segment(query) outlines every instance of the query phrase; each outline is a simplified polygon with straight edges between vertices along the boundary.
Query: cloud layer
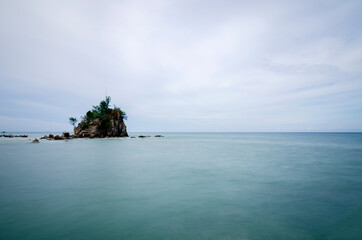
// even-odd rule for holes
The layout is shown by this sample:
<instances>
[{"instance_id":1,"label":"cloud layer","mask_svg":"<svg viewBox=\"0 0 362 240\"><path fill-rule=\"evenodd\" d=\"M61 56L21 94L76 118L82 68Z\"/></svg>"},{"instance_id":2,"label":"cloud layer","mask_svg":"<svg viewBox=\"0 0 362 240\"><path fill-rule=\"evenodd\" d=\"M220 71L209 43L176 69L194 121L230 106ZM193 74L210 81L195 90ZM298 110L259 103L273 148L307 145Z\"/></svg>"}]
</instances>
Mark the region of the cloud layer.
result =
<instances>
[{"instance_id":1,"label":"cloud layer","mask_svg":"<svg viewBox=\"0 0 362 240\"><path fill-rule=\"evenodd\" d=\"M72 129L67 122L68 116L79 116L101 100L106 93L112 97L112 102L126 111L129 116L128 124L129 131L362 131L362 17L359 10L362 6L361 1L252 1L133 1L24 1L1 1L0 6L0 101L0 128L5 130L34 131Z\"/></svg>"}]
</instances>

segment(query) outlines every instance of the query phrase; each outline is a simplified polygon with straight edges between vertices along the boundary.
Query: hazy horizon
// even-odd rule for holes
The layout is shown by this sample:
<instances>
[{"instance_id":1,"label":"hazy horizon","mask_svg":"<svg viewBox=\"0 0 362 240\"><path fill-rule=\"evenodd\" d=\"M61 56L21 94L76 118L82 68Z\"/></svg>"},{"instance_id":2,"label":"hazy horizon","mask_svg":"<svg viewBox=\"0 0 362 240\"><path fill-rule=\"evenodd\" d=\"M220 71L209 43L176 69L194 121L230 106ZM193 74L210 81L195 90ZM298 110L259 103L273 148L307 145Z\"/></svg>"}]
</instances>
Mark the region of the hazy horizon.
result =
<instances>
[{"instance_id":1,"label":"hazy horizon","mask_svg":"<svg viewBox=\"0 0 362 240\"><path fill-rule=\"evenodd\" d=\"M156 1L109 1L105 2L87 1L14 1L0 2L0 131L36 132L51 131L71 131L72 127L68 122L69 117L80 117L108 95L112 98L111 105L115 104L128 114L127 127L130 132L362 132L362 28L361 1Z\"/></svg>"}]
</instances>

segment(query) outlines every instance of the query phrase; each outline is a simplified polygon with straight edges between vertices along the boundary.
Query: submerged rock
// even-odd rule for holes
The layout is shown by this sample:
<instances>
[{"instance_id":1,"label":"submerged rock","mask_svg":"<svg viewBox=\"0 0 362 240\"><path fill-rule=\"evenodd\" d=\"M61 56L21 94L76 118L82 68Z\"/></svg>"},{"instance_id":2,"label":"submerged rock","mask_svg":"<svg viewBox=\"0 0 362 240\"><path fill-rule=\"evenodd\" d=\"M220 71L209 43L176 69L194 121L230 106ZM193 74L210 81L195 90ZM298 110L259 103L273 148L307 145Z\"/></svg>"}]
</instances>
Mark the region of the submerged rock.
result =
<instances>
[{"instance_id":1,"label":"submerged rock","mask_svg":"<svg viewBox=\"0 0 362 240\"><path fill-rule=\"evenodd\" d=\"M151 136L140 135L140 136L137 137L139 138L147 138Z\"/></svg>"}]
</instances>

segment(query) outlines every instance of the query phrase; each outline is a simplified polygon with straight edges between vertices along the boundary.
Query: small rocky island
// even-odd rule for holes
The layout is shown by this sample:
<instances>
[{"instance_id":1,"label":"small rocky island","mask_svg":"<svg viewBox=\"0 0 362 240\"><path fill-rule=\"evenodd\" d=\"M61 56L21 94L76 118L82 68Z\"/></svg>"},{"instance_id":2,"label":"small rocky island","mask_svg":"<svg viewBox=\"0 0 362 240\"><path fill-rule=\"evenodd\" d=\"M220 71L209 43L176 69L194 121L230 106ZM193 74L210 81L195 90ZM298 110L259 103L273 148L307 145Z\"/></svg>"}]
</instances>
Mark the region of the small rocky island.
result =
<instances>
[{"instance_id":1,"label":"small rocky island","mask_svg":"<svg viewBox=\"0 0 362 240\"><path fill-rule=\"evenodd\" d=\"M110 103L111 99L108 95L105 99L100 102L98 106L93 106L93 109L88 111L85 115L81 117L80 123L76 127L77 119L73 117L69 118L69 122L74 126L74 135L71 135L67 132L63 132L62 136L52 134L46 135L39 139L53 140L66 140L76 138L98 138L121 137L128 137L127 129L124 121L127 119L127 114L118 107L110 108ZM140 135L138 138L146 138L151 136ZM37 138L32 141L34 143L38 143L39 141ZM155 137L163 137L165 136L159 135L155 135ZM131 138L135 138L133 135Z\"/></svg>"},{"instance_id":2,"label":"small rocky island","mask_svg":"<svg viewBox=\"0 0 362 240\"><path fill-rule=\"evenodd\" d=\"M74 127L74 138L94 138L117 137L128 137L126 126L124 122L127 118L127 114L118 107L110 108L110 103L111 99L108 95L105 100L101 101L98 106L93 106L93 109L88 111L82 118L82 121L76 127L75 125L77 121L74 117L69 119Z\"/></svg>"}]
</instances>

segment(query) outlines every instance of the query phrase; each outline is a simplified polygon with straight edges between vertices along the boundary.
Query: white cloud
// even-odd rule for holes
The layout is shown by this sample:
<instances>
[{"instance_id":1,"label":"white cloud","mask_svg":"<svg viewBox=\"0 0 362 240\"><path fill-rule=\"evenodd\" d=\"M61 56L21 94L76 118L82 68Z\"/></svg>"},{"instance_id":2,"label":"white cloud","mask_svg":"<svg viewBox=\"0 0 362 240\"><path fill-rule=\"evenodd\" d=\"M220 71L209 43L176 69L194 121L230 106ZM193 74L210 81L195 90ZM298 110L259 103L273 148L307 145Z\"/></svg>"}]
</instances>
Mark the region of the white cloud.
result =
<instances>
[{"instance_id":1,"label":"white cloud","mask_svg":"<svg viewBox=\"0 0 362 240\"><path fill-rule=\"evenodd\" d=\"M323 130L337 128L334 120L342 121L337 127L347 130L362 130L362 125L357 120L361 115L358 107L362 101L360 93L362 89L361 77L362 49L361 44L362 34L356 20L359 16L358 8L362 5L357 1L349 1L341 3L329 2L258 1L254 3L239 1L226 3L219 1L210 2L200 1L111 1L106 3L74 1L23 3L12 1L4 1L1 7L0 73L2 84L16 96L24 93L21 85L30 86L29 90L47 89L60 97L50 103L65 109L76 108L79 116L102 98L105 91L112 96L113 102L128 111L130 130L149 130L145 122L149 121L150 128L159 130L188 131L201 129L207 131L250 131L287 129L291 130L318 129ZM76 107L62 99L62 95L83 103ZM38 108L43 106L29 94L29 99L23 97L21 101L30 101ZM5 82L15 78L17 83ZM90 99L89 106L84 103Z\"/></svg>"}]
</instances>

